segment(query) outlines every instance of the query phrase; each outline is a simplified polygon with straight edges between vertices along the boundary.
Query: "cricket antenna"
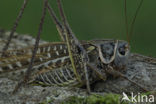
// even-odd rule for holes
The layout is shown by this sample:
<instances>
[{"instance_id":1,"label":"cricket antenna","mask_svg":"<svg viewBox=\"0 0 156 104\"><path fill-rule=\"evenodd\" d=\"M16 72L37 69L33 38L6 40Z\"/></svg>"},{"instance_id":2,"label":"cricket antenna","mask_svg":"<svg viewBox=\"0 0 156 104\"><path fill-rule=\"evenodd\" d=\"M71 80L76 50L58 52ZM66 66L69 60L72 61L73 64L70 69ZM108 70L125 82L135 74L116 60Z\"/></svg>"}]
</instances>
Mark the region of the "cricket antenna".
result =
<instances>
[{"instance_id":1,"label":"cricket antenna","mask_svg":"<svg viewBox=\"0 0 156 104\"><path fill-rule=\"evenodd\" d=\"M128 43L130 44L130 39L128 29L128 24L127 11L127 0L124 0L124 5L125 5L124 9L125 19L126 33Z\"/></svg>"},{"instance_id":2,"label":"cricket antenna","mask_svg":"<svg viewBox=\"0 0 156 104\"><path fill-rule=\"evenodd\" d=\"M141 0L139 5L136 11L133 19L131 25L130 29L129 38L131 38L133 33L134 26L136 19L137 16L141 7L143 3L143 0Z\"/></svg>"},{"instance_id":3,"label":"cricket antenna","mask_svg":"<svg viewBox=\"0 0 156 104\"><path fill-rule=\"evenodd\" d=\"M124 5L125 5L124 9L125 15L125 20L126 30L127 40L130 45L130 41L133 33L134 26L136 19L136 18L141 7L143 3L143 0L141 0L137 9L135 13L130 27L130 32L129 29L128 24L127 11L127 0L124 0Z\"/></svg>"}]
</instances>

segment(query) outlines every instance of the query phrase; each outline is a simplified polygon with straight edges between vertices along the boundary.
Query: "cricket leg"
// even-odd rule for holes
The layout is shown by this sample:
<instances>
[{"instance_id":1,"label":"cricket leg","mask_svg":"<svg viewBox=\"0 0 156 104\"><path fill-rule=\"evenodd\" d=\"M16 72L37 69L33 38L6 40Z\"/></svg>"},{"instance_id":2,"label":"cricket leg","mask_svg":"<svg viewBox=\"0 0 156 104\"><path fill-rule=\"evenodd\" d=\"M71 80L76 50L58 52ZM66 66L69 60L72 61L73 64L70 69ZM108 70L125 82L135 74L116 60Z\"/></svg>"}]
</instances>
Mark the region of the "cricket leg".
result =
<instances>
[{"instance_id":1,"label":"cricket leg","mask_svg":"<svg viewBox=\"0 0 156 104\"><path fill-rule=\"evenodd\" d=\"M64 28L64 33L66 37L66 41L67 45L70 58L74 72L79 81L81 82L81 79L78 73L77 73L80 69L84 69L84 71L86 82L87 90L89 94L90 92L90 86L88 77L87 66L88 57L87 53L83 47L75 36L70 27L67 20L65 15L63 9L61 2L61 0L57 0L58 6L60 13L61 18L62 18L63 23L65 30ZM81 65L77 65L78 62ZM78 51L79 53L81 55L78 55ZM82 60L82 62L79 61Z\"/></svg>"},{"instance_id":2,"label":"cricket leg","mask_svg":"<svg viewBox=\"0 0 156 104\"><path fill-rule=\"evenodd\" d=\"M87 66L92 70L99 76L97 77L101 77L99 78L105 81L107 78L107 77L106 73L104 73L100 72L98 68L94 65L90 63L87 63Z\"/></svg>"},{"instance_id":3,"label":"cricket leg","mask_svg":"<svg viewBox=\"0 0 156 104\"><path fill-rule=\"evenodd\" d=\"M34 48L32 53L32 57L30 63L26 72L24 78L21 82L18 83L13 92L14 93L16 93L19 88L25 83L29 80L29 76L31 72L31 68L32 69L35 57L38 47L40 38L40 35L42 31L44 21L46 13L47 6L48 2L48 0L44 0L44 3L42 15L40 22L38 31L35 43Z\"/></svg>"},{"instance_id":4,"label":"cricket leg","mask_svg":"<svg viewBox=\"0 0 156 104\"><path fill-rule=\"evenodd\" d=\"M64 27L59 20L55 13L53 9L50 5L49 2L47 7L50 15L53 21L56 26L57 29L62 41L66 41L64 31Z\"/></svg>"},{"instance_id":5,"label":"cricket leg","mask_svg":"<svg viewBox=\"0 0 156 104\"><path fill-rule=\"evenodd\" d=\"M134 84L141 88L142 90L148 92L146 91L150 91L148 90L139 84L133 81L124 75L120 72L115 70L110 66L109 65L109 69L105 71L108 71L106 72L114 76L120 77L125 79Z\"/></svg>"},{"instance_id":6,"label":"cricket leg","mask_svg":"<svg viewBox=\"0 0 156 104\"><path fill-rule=\"evenodd\" d=\"M8 48L12 38L13 38L14 32L15 32L20 20L21 19L23 14L28 2L28 0L24 0L24 2L17 17L15 22L12 28L9 36L7 42L3 48L1 57L4 57L5 56L5 52L6 52Z\"/></svg>"}]
</instances>

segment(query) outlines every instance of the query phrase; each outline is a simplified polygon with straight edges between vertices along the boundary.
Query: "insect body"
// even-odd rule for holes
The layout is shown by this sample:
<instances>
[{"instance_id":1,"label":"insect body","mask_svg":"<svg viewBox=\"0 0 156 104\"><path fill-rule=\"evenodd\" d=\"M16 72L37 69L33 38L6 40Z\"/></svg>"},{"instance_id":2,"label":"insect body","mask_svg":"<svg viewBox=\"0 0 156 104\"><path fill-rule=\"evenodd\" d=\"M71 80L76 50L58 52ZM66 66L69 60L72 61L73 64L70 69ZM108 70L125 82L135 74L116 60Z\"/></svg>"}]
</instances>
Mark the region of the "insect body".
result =
<instances>
[{"instance_id":1,"label":"insect body","mask_svg":"<svg viewBox=\"0 0 156 104\"><path fill-rule=\"evenodd\" d=\"M2 52L2 57L0 60L0 73L8 72L12 72L14 70L19 71L20 68L26 70L24 80L22 82L36 82L42 83L44 85L57 85L62 86L67 85L71 86L72 85L86 85L89 93L90 91L89 82L92 83L97 80L101 79L105 80L109 74L122 77L136 84L136 83L130 80L120 72L126 67L128 61L129 53L130 55L129 43L119 40L97 40L80 42L75 36L70 27L67 20L62 7L60 0L57 0L59 10L62 21L62 24L55 14L48 1L49 0L44 0L43 14L41 19L38 33L34 47L34 49L30 48L12 51L5 51L9 44L11 36L14 32L11 32L10 37L6 46ZM63 42L59 43L49 43L45 45L39 46L38 47L40 35L42 28L47 8L55 24ZM19 15L20 18L26 5L27 0L25 0ZM17 18L17 22L20 20ZM14 31L15 29L11 30ZM26 71L27 66L28 68ZM18 90L18 85L17 88Z\"/></svg>"},{"instance_id":2,"label":"insect body","mask_svg":"<svg viewBox=\"0 0 156 104\"><path fill-rule=\"evenodd\" d=\"M40 82L44 85L57 85L61 86L68 85L75 85L79 84L77 79L73 71L69 57L69 55L66 44L63 42L59 42L61 43L50 43L43 45L42 45L38 48L31 75L31 81ZM127 49L127 47L128 43L124 41L119 41L117 42L113 40L93 40L95 41L82 42L83 46L87 52L89 57L89 63L97 69L93 69L88 67L89 78L90 82L93 82L100 79L101 78L105 80L106 80L107 75L108 65L113 66L115 69L122 70L127 64L129 53L129 49ZM4 58L0 59L1 63L0 66L1 72L2 74L7 73L11 73L14 75L15 71L19 71L23 69L27 68L29 62L32 54L32 48L25 48L23 49L7 51L6 58ZM83 69L78 69L77 72L81 78L81 80L84 80L84 74ZM79 63L76 64L79 65Z\"/></svg>"},{"instance_id":3,"label":"insect body","mask_svg":"<svg viewBox=\"0 0 156 104\"><path fill-rule=\"evenodd\" d=\"M95 81L99 80L101 78L104 80L106 80L107 71L105 70L109 70L109 68L108 66L110 65L117 69L122 70L127 64L128 57L129 53L129 50L126 49L127 43L123 41L119 41L119 42L116 48L115 46L115 42L112 40L97 40L99 41L95 41L95 43L91 42L94 44L87 44L87 43L83 45L88 53L89 59L89 64L91 64L95 69L88 67L87 70L89 76L89 80L92 84ZM64 85L80 85L81 83L78 83L78 81L75 75L74 74L70 61L69 56L65 56L67 57L63 57L57 62L60 62L60 64L65 63L67 64L63 64L60 68L52 69L51 66L48 66L48 67L53 70L49 70L46 72L41 72L38 76L37 74L36 80L37 80L49 85L53 85L56 84L61 86ZM85 69L78 69L77 72L83 82L85 82L84 80L85 78L85 73L82 71ZM100 57L105 60L110 61L109 63L103 63L100 58ZM101 50L102 56L98 53L100 53L98 48L102 49ZM119 61L121 57L122 60L123 58L123 62ZM104 48L108 48L108 50L106 52ZM98 45L101 47L97 47L93 45ZM122 52L120 51L121 49L122 51ZM77 65L79 65L78 62ZM115 54L114 52L115 50ZM77 54L79 54L78 52ZM121 64L122 62L122 66ZM123 53L125 54L122 54Z\"/></svg>"}]
</instances>

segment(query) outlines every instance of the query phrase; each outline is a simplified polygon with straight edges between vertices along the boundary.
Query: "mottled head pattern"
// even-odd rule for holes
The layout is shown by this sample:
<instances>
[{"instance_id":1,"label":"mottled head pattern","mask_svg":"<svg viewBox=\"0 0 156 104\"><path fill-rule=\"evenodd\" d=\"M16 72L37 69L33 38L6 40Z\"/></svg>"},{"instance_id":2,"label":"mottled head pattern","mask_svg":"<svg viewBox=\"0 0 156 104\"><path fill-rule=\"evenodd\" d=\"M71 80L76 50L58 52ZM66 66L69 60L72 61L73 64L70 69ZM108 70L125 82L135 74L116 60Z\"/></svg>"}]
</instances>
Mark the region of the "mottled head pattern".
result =
<instances>
[{"instance_id":1,"label":"mottled head pattern","mask_svg":"<svg viewBox=\"0 0 156 104\"><path fill-rule=\"evenodd\" d=\"M107 42L103 44L99 44L98 48L99 56L101 60L104 64L108 64L112 62L113 61L115 57L118 44L118 41L113 41L115 42Z\"/></svg>"},{"instance_id":2,"label":"mottled head pattern","mask_svg":"<svg viewBox=\"0 0 156 104\"><path fill-rule=\"evenodd\" d=\"M100 44L98 48L99 48L99 56L101 60L104 64L110 64L117 69L121 70L122 69L127 65L128 61L128 59L130 51L128 45L128 43L124 41L120 41L116 40L118 41L109 41L103 44Z\"/></svg>"},{"instance_id":3,"label":"mottled head pattern","mask_svg":"<svg viewBox=\"0 0 156 104\"><path fill-rule=\"evenodd\" d=\"M99 58L102 64L106 65L104 66L110 65L116 70L120 70L126 67L127 63L128 63L128 59L130 52L129 46L127 42L126 41L118 40L96 40L94 45L96 46L98 50Z\"/></svg>"},{"instance_id":4,"label":"mottled head pattern","mask_svg":"<svg viewBox=\"0 0 156 104\"><path fill-rule=\"evenodd\" d=\"M119 70L127 66L129 60L128 60L130 53L130 49L129 44L125 41L119 41L118 46L117 48L115 57L114 62L115 68L116 66Z\"/></svg>"}]
</instances>

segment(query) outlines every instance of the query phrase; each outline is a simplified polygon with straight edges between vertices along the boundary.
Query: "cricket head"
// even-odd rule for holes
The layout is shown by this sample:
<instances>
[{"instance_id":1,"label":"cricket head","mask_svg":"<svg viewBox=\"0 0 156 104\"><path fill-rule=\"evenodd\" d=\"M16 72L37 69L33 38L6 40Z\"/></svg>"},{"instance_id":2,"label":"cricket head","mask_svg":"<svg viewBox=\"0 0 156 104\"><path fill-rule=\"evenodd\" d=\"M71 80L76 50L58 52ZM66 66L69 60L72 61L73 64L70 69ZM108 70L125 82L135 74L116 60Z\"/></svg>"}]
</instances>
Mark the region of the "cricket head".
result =
<instances>
[{"instance_id":1,"label":"cricket head","mask_svg":"<svg viewBox=\"0 0 156 104\"><path fill-rule=\"evenodd\" d=\"M100 64L101 62L104 66L111 65L109 66L113 67L113 69L117 70L121 70L126 67L128 63L128 59L130 54L130 48L128 42L121 40L102 40L104 41L100 40L102 41L98 40L100 41L96 41L96 44L94 44L97 48L99 56Z\"/></svg>"},{"instance_id":2,"label":"cricket head","mask_svg":"<svg viewBox=\"0 0 156 104\"><path fill-rule=\"evenodd\" d=\"M128 42L124 41L119 41L118 44L115 57L114 59L114 63L113 63L116 68L114 69L118 68L116 69L122 69L126 67L128 63L130 54L130 47Z\"/></svg>"},{"instance_id":3,"label":"cricket head","mask_svg":"<svg viewBox=\"0 0 156 104\"><path fill-rule=\"evenodd\" d=\"M99 57L102 63L107 65L110 64L113 68L114 69L120 70L126 67L127 63L128 63L128 59L130 52L129 46L127 42L126 41L122 41L117 40L113 41L109 41L105 43L101 44L100 43L98 47Z\"/></svg>"}]
</instances>

